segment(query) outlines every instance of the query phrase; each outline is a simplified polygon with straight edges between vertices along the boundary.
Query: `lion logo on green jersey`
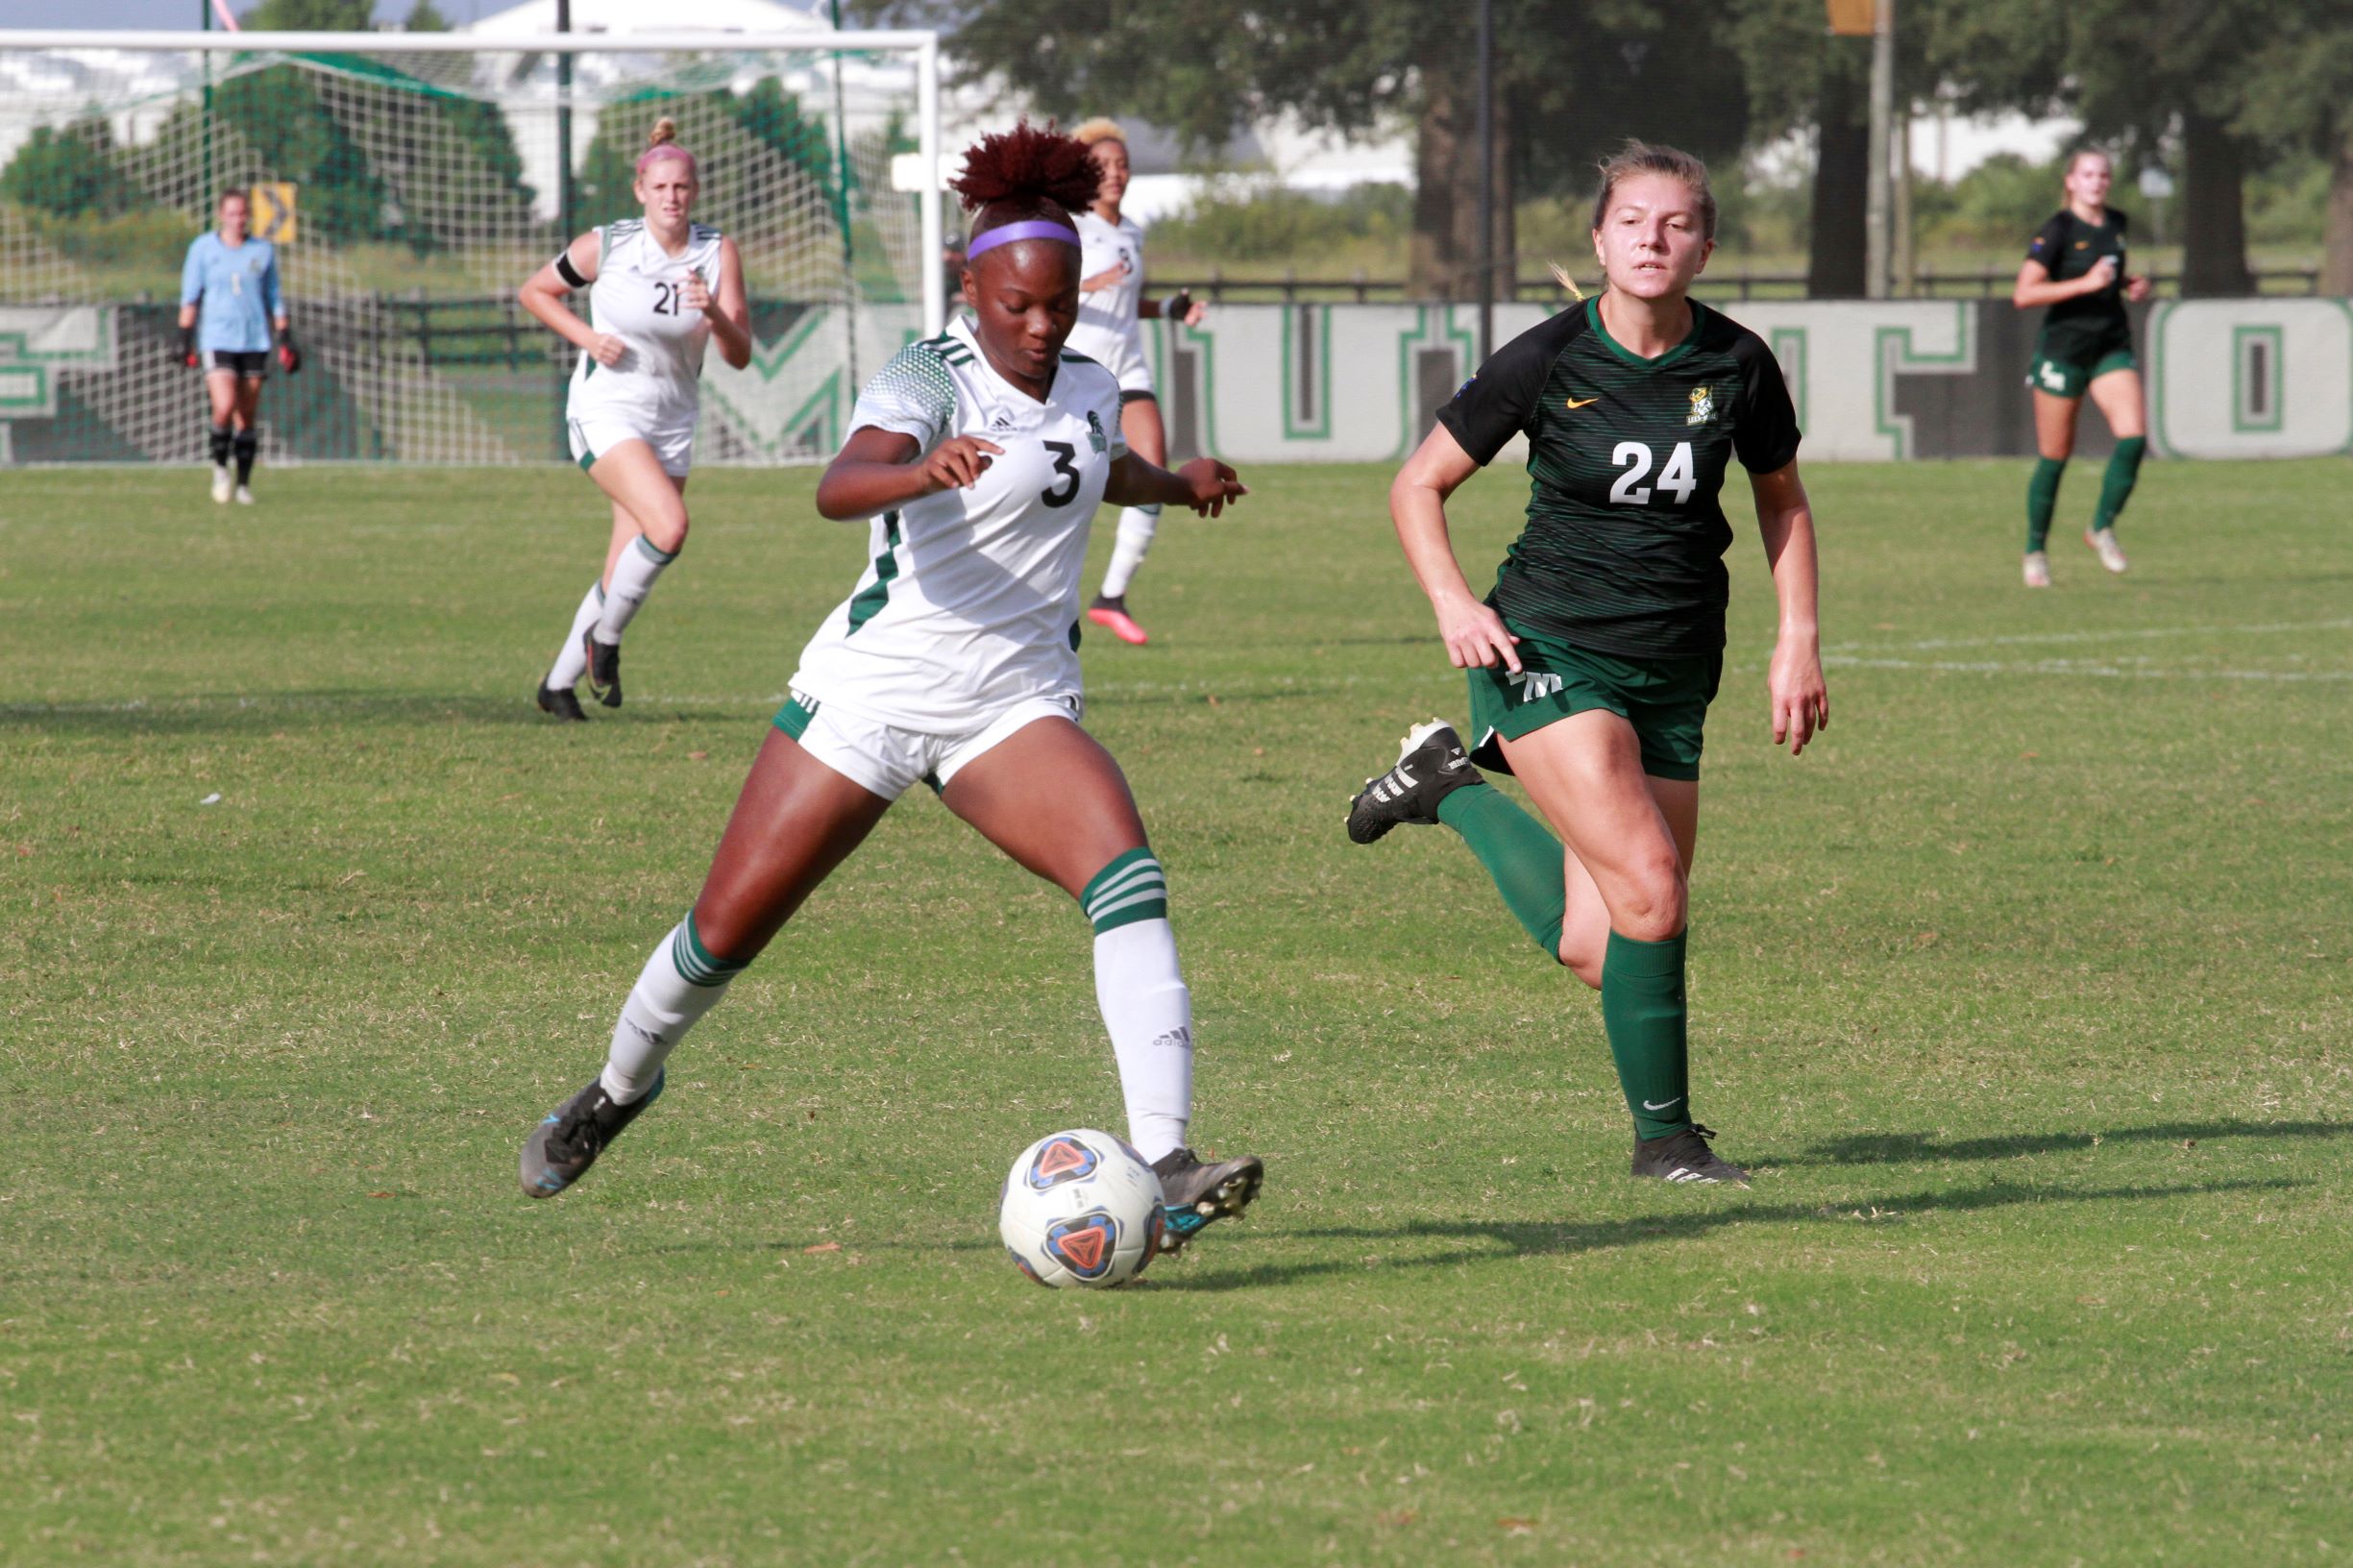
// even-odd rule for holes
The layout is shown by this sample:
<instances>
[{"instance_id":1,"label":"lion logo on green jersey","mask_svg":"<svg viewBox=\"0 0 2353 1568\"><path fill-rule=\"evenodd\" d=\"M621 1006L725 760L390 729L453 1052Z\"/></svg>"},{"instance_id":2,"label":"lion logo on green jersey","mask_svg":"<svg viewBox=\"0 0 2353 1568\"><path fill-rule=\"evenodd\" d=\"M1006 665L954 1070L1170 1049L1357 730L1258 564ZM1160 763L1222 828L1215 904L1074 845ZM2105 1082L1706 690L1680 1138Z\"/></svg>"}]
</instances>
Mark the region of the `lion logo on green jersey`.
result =
<instances>
[{"instance_id":1,"label":"lion logo on green jersey","mask_svg":"<svg viewBox=\"0 0 2353 1568\"><path fill-rule=\"evenodd\" d=\"M1687 418L1687 426L1696 427L1708 423L1714 416L1714 407L1712 387L1705 385L1693 387L1689 395L1690 408Z\"/></svg>"}]
</instances>

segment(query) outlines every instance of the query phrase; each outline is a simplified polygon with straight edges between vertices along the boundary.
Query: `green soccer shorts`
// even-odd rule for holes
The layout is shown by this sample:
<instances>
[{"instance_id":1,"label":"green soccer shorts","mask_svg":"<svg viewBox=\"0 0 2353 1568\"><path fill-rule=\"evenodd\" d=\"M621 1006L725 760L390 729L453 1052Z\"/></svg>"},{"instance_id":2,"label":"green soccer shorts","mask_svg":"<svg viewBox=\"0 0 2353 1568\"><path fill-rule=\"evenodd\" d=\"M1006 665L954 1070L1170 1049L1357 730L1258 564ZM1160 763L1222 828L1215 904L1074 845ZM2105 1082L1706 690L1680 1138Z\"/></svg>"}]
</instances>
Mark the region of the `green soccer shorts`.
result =
<instances>
[{"instance_id":1,"label":"green soccer shorts","mask_svg":"<svg viewBox=\"0 0 2353 1568\"><path fill-rule=\"evenodd\" d=\"M1517 650L1523 669L1518 674L1501 667L1468 670L1473 760L1483 768L1509 772L1499 740L1517 740L1548 724L1581 712L1601 708L1625 718L1636 731L1646 774L1685 781L1698 780L1705 712L1720 686L1722 652L1680 658L1633 658L1610 655L1522 632Z\"/></svg>"},{"instance_id":2,"label":"green soccer shorts","mask_svg":"<svg viewBox=\"0 0 2353 1568\"><path fill-rule=\"evenodd\" d=\"M2090 383L2099 377L2120 369L2137 369L2137 358L2132 349L2128 346L2106 351L2089 361L2055 357L2038 351L2031 362L2027 380L2032 389L2066 399L2079 399L2085 396Z\"/></svg>"}]
</instances>

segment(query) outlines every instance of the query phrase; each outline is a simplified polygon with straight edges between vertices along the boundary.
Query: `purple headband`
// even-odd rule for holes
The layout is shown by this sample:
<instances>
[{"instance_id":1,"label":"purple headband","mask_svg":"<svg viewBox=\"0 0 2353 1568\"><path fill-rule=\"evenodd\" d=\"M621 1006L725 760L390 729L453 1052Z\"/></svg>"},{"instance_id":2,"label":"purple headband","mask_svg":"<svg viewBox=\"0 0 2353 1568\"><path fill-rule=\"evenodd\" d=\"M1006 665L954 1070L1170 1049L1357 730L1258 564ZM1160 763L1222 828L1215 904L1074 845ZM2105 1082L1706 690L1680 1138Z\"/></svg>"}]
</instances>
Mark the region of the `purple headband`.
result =
<instances>
[{"instance_id":1,"label":"purple headband","mask_svg":"<svg viewBox=\"0 0 2353 1568\"><path fill-rule=\"evenodd\" d=\"M990 250L1001 245L1031 239L1047 239L1077 246L1081 243L1075 229L1068 225L1051 220L1029 220L1002 226L989 231L973 240L967 250L967 260L974 260Z\"/></svg>"}]
</instances>

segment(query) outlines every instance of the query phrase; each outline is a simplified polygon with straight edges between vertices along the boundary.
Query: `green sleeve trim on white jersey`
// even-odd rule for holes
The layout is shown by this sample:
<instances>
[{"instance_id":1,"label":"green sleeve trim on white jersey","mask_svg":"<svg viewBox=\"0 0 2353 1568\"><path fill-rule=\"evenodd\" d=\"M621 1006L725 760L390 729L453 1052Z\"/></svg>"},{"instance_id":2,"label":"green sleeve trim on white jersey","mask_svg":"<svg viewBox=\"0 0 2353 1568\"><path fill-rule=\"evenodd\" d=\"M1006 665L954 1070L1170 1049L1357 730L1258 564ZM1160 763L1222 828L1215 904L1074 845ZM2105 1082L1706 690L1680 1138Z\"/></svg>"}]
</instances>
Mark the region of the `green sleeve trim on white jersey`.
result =
<instances>
[{"instance_id":1,"label":"green sleeve trim on white jersey","mask_svg":"<svg viewBox=\"0 0 2353 1568\"><path fill-rule=\"evenodd\" d=\"M883 367L857 401L878 412L914 414L930 425L936 440L951 431L955 424L957 398L954 382L939 351L919 342L903 349Z\"/></svg>"}]
</instances>

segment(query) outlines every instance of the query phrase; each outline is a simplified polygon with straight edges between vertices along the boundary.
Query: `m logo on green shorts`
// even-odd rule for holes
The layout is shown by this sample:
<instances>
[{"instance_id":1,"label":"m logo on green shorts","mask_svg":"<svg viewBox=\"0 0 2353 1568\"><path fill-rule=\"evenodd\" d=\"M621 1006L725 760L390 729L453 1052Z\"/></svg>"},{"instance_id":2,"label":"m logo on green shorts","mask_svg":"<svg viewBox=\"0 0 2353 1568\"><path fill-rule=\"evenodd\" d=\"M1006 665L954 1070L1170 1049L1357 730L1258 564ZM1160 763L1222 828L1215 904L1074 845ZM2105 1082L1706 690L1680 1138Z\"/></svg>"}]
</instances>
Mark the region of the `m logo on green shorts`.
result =
<instances>
[{"instance_id":1,"label":"m logo on green shorts","mask_svg":"<svg viewBox=\"0 0 2353 1568\"><path fill-rule=\"evenodd\" d=\"M1539 700L1561 690L1563 685L1563 677L1556 674L1524 670L1507 676L1510 682L1521 686L1520 701L1524 704Z\"/></svg>"}]
</instances>

